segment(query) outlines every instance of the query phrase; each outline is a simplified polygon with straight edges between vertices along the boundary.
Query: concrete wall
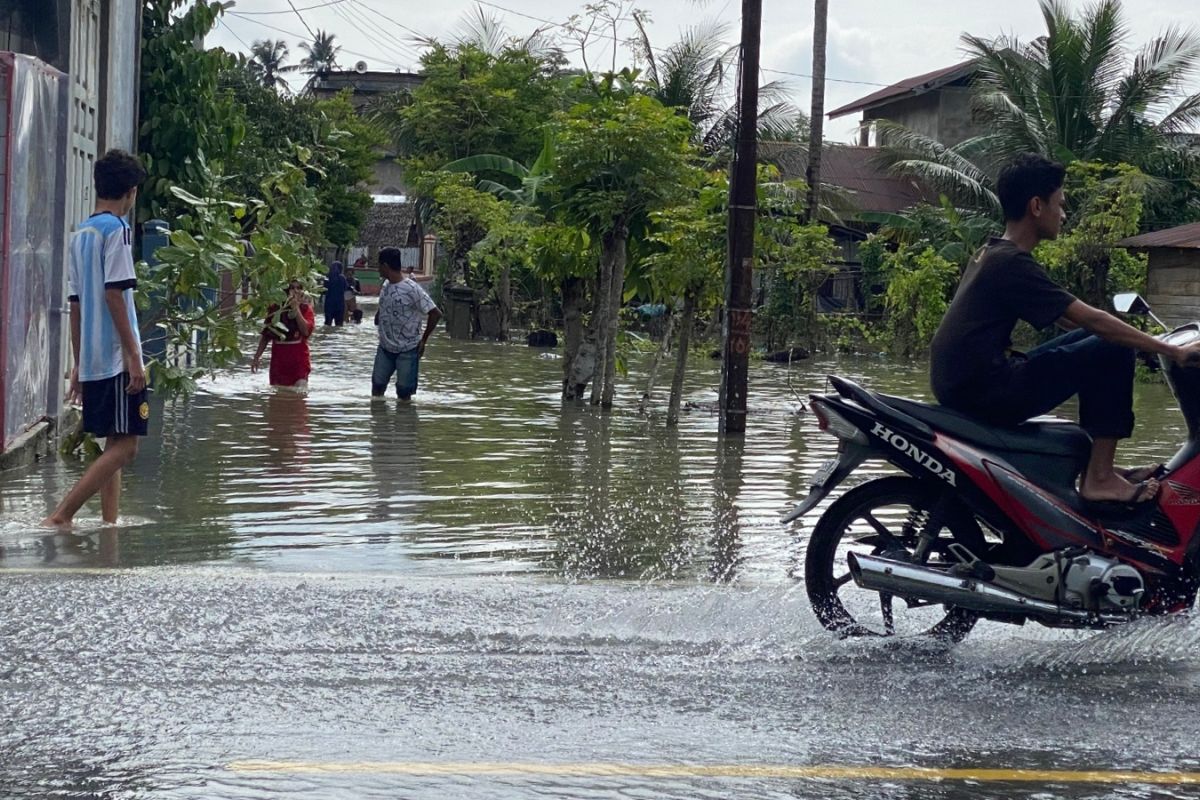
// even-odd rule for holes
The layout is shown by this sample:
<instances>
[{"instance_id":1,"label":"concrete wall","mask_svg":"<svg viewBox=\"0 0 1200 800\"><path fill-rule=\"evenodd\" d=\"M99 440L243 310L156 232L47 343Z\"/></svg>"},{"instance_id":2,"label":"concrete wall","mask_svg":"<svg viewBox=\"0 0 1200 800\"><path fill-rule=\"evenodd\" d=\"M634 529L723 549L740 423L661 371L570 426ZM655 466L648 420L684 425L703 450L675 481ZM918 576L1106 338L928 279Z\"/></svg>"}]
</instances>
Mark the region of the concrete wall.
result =
<instances>
[{"instance_id":1,"label":"concrete wall","mask_svg":"<svg viewBox=\"0 0 1200 800\"><path fill-rule=\"evenodd\" d=\"M939 130L938 141L949 147L983 133L982 126L976 123L971 112L971 90L967 87L945 87L937 93L939 97Z\"/></svg>"},{"instance_id":2,"label":"concrete wall","mask_svg":"<svg viewBox=\"0 0 1200 800\"><path fill-rule=\"evenodd\" d=\"M905 97L875 108L865 110L863 118L864 124L877 120L887 120L899 123L916 132L931 138L949 147L985 132L983 126L975 120L971 108L971 89L966 79L956 82L914 97ZM877 141L876 146L887 145L886 141ZM870 144L869 139L861 144Z\"/></svg>"},{"instance_id":3,"label":"concrete wall","mask_svg":"<svg viewBox=\"0 0 1200 800\"><path fill-rule=\"evenodd\" d=\"M916 132L931 138L937 139L939 132L940 103L938 93L930 92L916 97L906 98L864 112L864 122L882 119L898 123ZM886 137L877 143L881 146L887 144Z\"/></svg>"},{"instance_id":4,"label":"concrete wall","mask_svg":"<svg viewBox=\"0 0 1200 800\"><path fill-rule=\"evenodd\" d=\"M1200 250L1190 249L1156 248L1149 250L1149 263L1147 287L1147 299L1156 314L1168 325L1174 326L1200 320Z\"/></svg>"},{"instance_id":5,"label":"concrete wall","mask_svg":"<svg viewBox=\"0 0 1200 800\"><path fill-rule=\"evenodd\" d=\"M393 156L388 155L377 160L373 169L373 175L369 189L373 194L408 194L408 190L403 169Z\"/></svg>"}]
</instances>

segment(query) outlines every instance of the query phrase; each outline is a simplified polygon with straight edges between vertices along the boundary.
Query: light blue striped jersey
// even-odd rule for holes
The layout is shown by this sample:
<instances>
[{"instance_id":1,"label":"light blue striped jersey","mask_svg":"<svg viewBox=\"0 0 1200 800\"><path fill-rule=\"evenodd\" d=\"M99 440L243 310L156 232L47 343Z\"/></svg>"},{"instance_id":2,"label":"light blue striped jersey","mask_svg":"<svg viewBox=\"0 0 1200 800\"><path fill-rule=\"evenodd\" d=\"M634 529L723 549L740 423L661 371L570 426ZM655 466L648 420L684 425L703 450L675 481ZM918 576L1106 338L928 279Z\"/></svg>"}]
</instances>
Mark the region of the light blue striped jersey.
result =
<instances>
[{"instance_id":1,"label":"light blue striped jersey","mask_svg":"<svg viewBox=\"0 0 1200 800\"><path fill-rule=\"evenodd\" d=\"M121 342L105 299L105 288L122 289L128 319L138 345L138 358L142 356L133 292L136 282L131 245L131 230L124 220L108 212L99 212L77 225L72 238L68 282L70 299L79 303L81 334L79 361L79 381L91 381L111 378L125 371Z\"/></svg>"}]
</instances>

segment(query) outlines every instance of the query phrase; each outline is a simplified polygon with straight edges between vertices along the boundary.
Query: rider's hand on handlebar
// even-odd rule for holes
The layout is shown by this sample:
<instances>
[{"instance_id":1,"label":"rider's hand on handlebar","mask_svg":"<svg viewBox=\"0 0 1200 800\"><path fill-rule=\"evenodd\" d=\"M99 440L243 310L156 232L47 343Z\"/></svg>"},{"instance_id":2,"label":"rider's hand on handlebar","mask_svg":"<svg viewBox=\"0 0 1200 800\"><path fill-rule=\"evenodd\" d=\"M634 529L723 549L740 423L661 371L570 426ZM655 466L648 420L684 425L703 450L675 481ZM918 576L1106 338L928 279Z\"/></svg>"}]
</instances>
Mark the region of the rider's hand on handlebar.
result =
<instances>
[{"instance_id":1,"label":"rider's hand on handlebar","mask_svg":"<svg viewBox=\"0 0 1200 800\"><path fill-rule=\"evenodd\" d=\"M1177 348L1174 359L1178 365L1185 367L1200 367L1200 344L1196 344L1190 346Z\"/></svg>"}]
</instances>

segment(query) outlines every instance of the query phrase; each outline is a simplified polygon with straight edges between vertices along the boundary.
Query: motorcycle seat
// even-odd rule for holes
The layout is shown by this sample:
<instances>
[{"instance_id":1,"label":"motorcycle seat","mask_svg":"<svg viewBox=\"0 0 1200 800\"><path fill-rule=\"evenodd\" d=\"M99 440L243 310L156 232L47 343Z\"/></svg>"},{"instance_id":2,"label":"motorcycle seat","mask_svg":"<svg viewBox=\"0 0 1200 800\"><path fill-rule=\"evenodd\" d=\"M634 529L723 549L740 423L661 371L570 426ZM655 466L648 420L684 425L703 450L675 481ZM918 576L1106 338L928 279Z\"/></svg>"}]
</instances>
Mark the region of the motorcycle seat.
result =
<instances>
[{"instance_id":1,"label":"motorcycle seat","mask_svg":"<svg viewBox=\"0 0 1200 800\"><path fill-rule=\"evenodd\" d=\"M879 399L888 406L911 416L952 437L990 450L1071 458L1086 461L1090 454L1091 438L1082 428L1073 422L1051 417L1042 417L1011 427L990 425L966 414L942 406L923 403L903 398L879 394Z\"/></svg>"}]
</instances>

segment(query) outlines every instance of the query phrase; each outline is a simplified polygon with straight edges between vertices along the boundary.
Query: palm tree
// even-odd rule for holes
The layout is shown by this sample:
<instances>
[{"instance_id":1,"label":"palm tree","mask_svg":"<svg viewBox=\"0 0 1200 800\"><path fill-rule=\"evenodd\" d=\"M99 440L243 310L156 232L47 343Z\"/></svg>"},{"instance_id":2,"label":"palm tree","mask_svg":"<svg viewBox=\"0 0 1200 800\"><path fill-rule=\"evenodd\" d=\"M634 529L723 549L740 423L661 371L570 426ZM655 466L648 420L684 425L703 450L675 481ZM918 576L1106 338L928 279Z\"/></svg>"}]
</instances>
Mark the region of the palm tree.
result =
<instances>
[{"instance_id":1,"label":"palm tree","mask_svg":"<svg viewBox=\"0 0 1200 800\"><path fill-rule=\"evenodd\" d=\"M319 29L311 43L303 42L298 46L308 54L300 61L300 66L306 73L326 73L338 67L337 56L342 47L334 44L335 36Z\"/></svg>"},{"instance_id":2,"label":"palm tree","mask_svg":"<svg viewBox=\"0 0 1200 800\"><path fill-rule=\"evenodd\" d=\"M887 146L884 161L895 172L916 177L955 200L978 206L997 207L991 181L999 166L1021 152L1034 152L1063 161L1086 160L1137 165L1150 175L1166 177L1165 165L1196 170L1196 154L1189 155L1181 136L1200 121L1200 93L1187 95L1182 89L1200 72L1200 35L1173 27L1166 30L1130 58L1125 44L1129 35L1120 0L1098 0L1073 19L1064 0L1039 0L1048 34L1024 45L1011 36L990 41L967 34L962 41L977 65L972 109L989 132L949 148L897 125L882 124L880 133Z\"/></svg>"},{"instance_id":3,"label":"palm tree","mask_svg":"<svg viewBox=\"0 0 1200 800\"><path fill-rule=\"evenodd\" d=\"M708 155L727 159L731 154L736 132L737 105L733 84L739 47L725 44L728 26L710 21L688 28L680 39L661 51L656 51L652 46L641 15L633 16L637 26L639 55L647 62L642 89L667 107L681 109L693 124L696 144ZM776 81L760 85L759 139L767 141L792 141L807 129L807 118L786 100L787 88L783 83Z\"/></svg>"},{"instance_id":4,"label":"palm tree","mask_svg":"<svg viewBox=\"0 0 1200 800\"><path fill-rule=\"evenodd\" d=\"M281 74L298 69L295 65L287 66L283 63L288 58L289 48L283 40L256 40L251 47L252 56L250 64L252 70L267 88L287 90L288 86L287 82Z\"/></svg>"},{"instance_id":5,"label":"palm tree","mask_svg":"<svg viewBox=\"0 0 1200 800\"><path fill-rule=\"evenodd\" d=\"M810 154L806 176L808 191L805 214L810 222L817 213L817 199L820 187L821 159L823 148L824 92L827 53L827 36L828 0L815 0L815 11L813 51L813 77L811 103Z\"/></svg>"}]
</instances>

